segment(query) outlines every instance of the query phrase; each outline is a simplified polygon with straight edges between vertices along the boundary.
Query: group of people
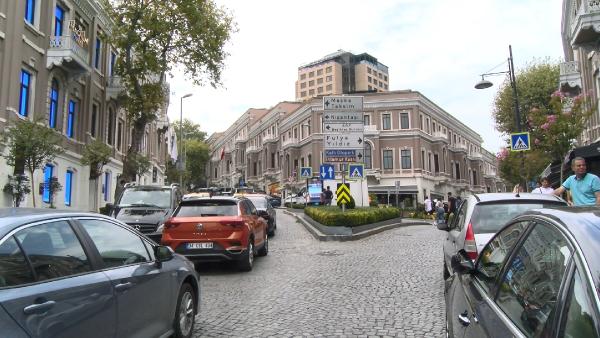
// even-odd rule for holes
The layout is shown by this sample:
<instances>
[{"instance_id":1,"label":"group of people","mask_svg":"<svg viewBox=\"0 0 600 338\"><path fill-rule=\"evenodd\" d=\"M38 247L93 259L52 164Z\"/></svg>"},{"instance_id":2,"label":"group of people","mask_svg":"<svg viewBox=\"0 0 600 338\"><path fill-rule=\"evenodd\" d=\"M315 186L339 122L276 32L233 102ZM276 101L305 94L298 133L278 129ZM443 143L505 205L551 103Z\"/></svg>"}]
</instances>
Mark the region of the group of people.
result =
<instances>
[{"instance_id":1,"label":"group of people","mask_svg":"<svg viewBox=\"0 0 600 338\"><path fill-rule=\"evenodd\" d=\"M330 189L330 185L329 187L328 185L326 189L322 189L322 191L320 195L320 205L331 205L333 198L333 193Z\"/></svg>"},{"instance_id":2,"label":"group of people","mask_svg":"<svg viewBox=\"0 0 600 338\"><path fill-rule=\"evenodd\" d=\"M431 200L427 195L424 202L425 212L429 215L433 216L435 213L435 219L437 223L448 222L449 215L455 213L459 206L461 202L460 196L457 198L453 197L451 192L448 192L448 202L447 207L444 203L443 198Z\"/></svg>"}]
</instances>

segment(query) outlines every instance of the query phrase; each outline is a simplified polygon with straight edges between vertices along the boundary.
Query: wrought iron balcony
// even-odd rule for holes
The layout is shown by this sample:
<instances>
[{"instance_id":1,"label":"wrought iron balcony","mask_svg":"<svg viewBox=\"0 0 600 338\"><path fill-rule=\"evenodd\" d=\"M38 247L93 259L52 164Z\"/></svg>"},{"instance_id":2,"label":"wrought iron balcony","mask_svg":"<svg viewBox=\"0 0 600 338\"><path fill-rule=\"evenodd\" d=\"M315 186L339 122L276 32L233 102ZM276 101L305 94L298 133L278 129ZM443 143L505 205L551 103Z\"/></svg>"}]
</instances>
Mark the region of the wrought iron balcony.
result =
<instances>
[{"instance_id":1,"label":"wrought iron balcony","mask_svg":"<svg viewBox=\"0 0 600 338\"><path fill-rule=\"evenodd\" d=\"M560 88L566 85L572 88L579 87L581 90L582 86L582 82L579 63L578 61L572 61L568 62L564 62L560 64L560 73L559 78Z\"/></svg>"},{"instance_id":2,"label":"wrought iron balcony","mask_svg":"<svg viewBox=\"0 0 600 338\"><path fill-rule=\"evenodd\" d=\"M117 99L118 95L125 89L121 82L121 77L117 76L111 76L107 78L106 89L106 95L107 99Z\"/></svg>"}]
</instances>

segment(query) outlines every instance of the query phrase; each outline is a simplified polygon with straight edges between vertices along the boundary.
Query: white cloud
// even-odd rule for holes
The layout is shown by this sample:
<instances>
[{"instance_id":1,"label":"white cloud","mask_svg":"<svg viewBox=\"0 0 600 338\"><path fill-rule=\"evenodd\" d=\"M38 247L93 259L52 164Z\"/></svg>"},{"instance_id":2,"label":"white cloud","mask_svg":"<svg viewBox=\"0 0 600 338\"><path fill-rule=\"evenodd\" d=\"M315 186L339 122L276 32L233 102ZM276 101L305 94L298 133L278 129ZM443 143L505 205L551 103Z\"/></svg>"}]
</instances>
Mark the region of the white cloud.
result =
<instances>
[{"instance_id":1,"label":"white cloud","mask_svg":"<svg viewBox=\"0 0 600 338\"><path fill-rule=\"evenodd\" d=\"M460 2L439 0L421 1L412 0L367 2L355 0L347 1L331 1L219 0L216 2L232 12L239 29L227 47L229 54L223 74L223 87L218 89L193 87L180 72L171 81L172 96L169 114L172 120L179 120L180 97L190 91L195 95L184 100L183 116L192 120L209 133L223 131L249 108L268 108L284 100L294 100L294 88L298 67L340 49L356 53L367 52L389 67L391 90L413 89L420 92L481 135L486 149L496 152L501 144L500 135L495 131L491 114L493 99L504 77L489 78L497 85L487 90L476 90L472 87L479 79L478 75L500 64L508 58L508 44L512 45L516 70L522 68L535 58L549 57L555 60L562 59L562 49L560 32L562 0L465 0ZM504 63L496 71L508 70Z\"/></svg>"}]
</instances>

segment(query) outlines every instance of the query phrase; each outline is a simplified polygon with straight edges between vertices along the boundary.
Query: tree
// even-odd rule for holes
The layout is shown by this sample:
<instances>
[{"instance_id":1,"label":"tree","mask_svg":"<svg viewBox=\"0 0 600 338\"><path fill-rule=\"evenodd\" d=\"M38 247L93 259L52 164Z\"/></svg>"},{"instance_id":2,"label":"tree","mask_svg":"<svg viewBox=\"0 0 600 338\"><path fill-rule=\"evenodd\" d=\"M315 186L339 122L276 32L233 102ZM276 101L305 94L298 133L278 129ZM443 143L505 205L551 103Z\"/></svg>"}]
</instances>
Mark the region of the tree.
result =
<instances>
[{"instance_id":1,"label":"tree","mask_svg":"<svg viewBox=\"0 0 600 338\"><path fill-rule=\"evenodd\" d=\"M22 174L17 174L13 175L8 175L8 181L3 188L3 191L11 195L13 199L13 203L14 207L19 207L21 202L24 200L25 196L31 192L29 185L29 179L26 175Z\"/></svg>"},{"instance_id":2,"label":"tree","mask_svg":"<svg viewBox=\"0 0 600 338\"><path fill-rule=\"evenodd\" d=\"M188 119L184 119L182 124L183 128L181 128L183 132L184 140L192 140L205 141L207 134L206 132L200 130L200 125L195 123ZM175 122L170 125L176 132L179 138L180 132L180 126L179 122Z\"/></svg>"},{"instance_id":3,"label":"tree","mask_svg":"<svg viewBox=\"0 0 600 338\"><path fill-rule=\"evenodd\" d=\"M501 177L512 185L523 183L523 177L530 178L535 176L544 170L548 163L548 156L543 151L535 148L529 151L523 152L511 152L509 148L502 148L497 154L499 172ZM521 166L523 163L523 169Z\"/></svg>"},{"instance_id":4,"label":"tree","mask_svg":"<svg viewBox=\"0 0 600 338\"><path fill-rule=\"evenodd\" d=\"M526 119L524 112L528 112L535 107L543 111L548 111L550 107L551 94L556 90L559 77L559 68L558 64L549 62L549 60L544 60L537 64L531 63L522 71L516 75L517 90L521 115L521 121L522 131L526 131L523 123ZM497 130L502 133L507 134L517 132L514 106L515 104L512 88L507 78L495 97L493 115L495 121Z\"/></svg>"},{"instance_id":5,"label":"tree","mask_svg":"<svg viewBox=\"0 0 600 338\"><path fill-rule=\"evenodd\" d=\"M8 165L17 168L27 169L30 175L33 207L36 207L34 174L35 170L43 168L47 163L52 161L57 156L65 152L61 145L62 137L54 130L46 127L39 119L32 121L26 119L18 121L5 132L2 142L8 149L8 153L2 156L6 159Z\"/></svg>"},{"instance_id":6,"label":"tree","mask_svg":"<svg viewBox=\"0 0 600 338\"><path fill-rule=\"evenodd\" d=\"M104 0L104 7L117 24L113 28L109 41L119 52L115 70L125 88L119 100L133 128L133 136L129 147L123 160L123 179L133 181L141 170L137 166L143 163L138 156L146 125L156 120L158 111L166 101L165 77L175 66L183 66L184 71L196 85L202 85L207 82L214 87L220 84L221 72L224 66L224 60L227 55L223 47L235 30L235 26L229 14L210 0L177 0L161 1L141 0L119 1Z\"/></svg>"},{"instance_id":7,"label":"tree","mask_svg":"<svg viewBox=\"0 0 600 338\"><path fill-rule=\"evenodd\" d=\"M81 161L82 165L90 165L89 181L94 181L92 191L89 192L93 197L93 210L97 210L98 179L102 174L102 170L105 165L109 163L112 152L111 148L103 142L97 139L91 143L85 144Z\"/></svg>"},{"instance_id":8,"label":"tree","mask_svg":"<svg viewBox=\"0 0 600 338\"><path fill-rule=\"evenodd\" d=\"M206 177L205 168L209 158L209 148L207 144L199 140L194 139L192 140L186 140L185 145L186 173L186 182L195 186L202 186L206 185Z\"/></svg>"},{"instance_id":9,"label":"tree","mask_svg":"<svg viewBox=\"0 0 600 338\"><path fill-rule=\"evenodd\" d=\"M550 104L547 110L534 108L529 112L527 123L531 138L533 141L533 147L538 148L550 157L551 162L562 161L570 150L574 148L576 140L584 130L588 120L596 108L585 95L581 94L575 97L571 97L564 93L557 90L551 96ZM563 182L563 167L561 164L560 169L560 182Z\"/></svg>"}]
</instances>

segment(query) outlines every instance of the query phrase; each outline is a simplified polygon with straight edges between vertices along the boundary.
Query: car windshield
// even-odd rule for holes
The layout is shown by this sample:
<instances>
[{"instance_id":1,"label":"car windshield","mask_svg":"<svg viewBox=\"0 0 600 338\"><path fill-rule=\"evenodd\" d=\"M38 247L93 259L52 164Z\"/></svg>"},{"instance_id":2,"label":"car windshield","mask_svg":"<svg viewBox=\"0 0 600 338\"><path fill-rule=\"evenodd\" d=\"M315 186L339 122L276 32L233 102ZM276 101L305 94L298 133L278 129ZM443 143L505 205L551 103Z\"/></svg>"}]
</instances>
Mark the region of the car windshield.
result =
<instances>
[{"instance_id":1,"label":"car windshield","mask_svg":"<svg viewBox=\"0 0 600 338\"><path fill-rule=\"evenodd\" d=\"M236 201L220 200L210 199L212 200L204 200L182 203L177 209L174 214L175 217L199 217L206 216L204 217L213 216L238 216L238 207Z\"/></svg>"},{"instance_id":2,"label":"car windshield","mask_svg":"<svg viewBox=\"0 0 600 338\"><path fill-rule=\"evenodd\" d=\"M170 189L161 189L151 188L147 189L143 188L137 188L135 189L126 189L123 194L119 203L119 206L144 206L164 208L170 208L171 202L171 193Z\"/></svg>"},{"instance_id":3,"label":"car windshield","mask_svg":"<svg viewBox=\"0 0 600 338\"><path fill-rule=\"evenodd\" d=\"M565 206L565 203L555 202L529 201L519 201L518 203L514 202L508 203L487 203L477 204L474 209L471 219L471 223L475 234L490 233L495 233L511 219L528 210L533 209Z\"/></svg>"},{"instance_id":4,"label":"car windshield","mask_svg":"<svg viewBox=\"0 0 600 338\"><path fill-rule=\"evenodd\" d=\"M267 200L265 197L259 196L245 196L249 199L250 199L257 209L258 208L263 209L267 208Z\"/></svg>"}]
</instances>

